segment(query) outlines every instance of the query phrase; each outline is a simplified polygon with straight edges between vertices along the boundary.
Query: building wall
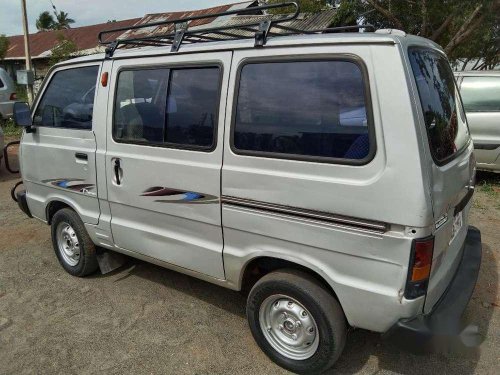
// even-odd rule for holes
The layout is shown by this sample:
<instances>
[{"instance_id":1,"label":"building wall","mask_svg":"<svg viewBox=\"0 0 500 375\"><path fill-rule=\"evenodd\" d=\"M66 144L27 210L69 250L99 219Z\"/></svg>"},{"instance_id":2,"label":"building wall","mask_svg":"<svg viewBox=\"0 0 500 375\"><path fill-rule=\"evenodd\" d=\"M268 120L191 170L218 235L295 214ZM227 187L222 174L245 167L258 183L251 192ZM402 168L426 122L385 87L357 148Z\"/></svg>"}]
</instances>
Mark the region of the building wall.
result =
<instances>
[{"instance_id":1,"label":"building wall","mask_svg":"<svg viewBox=\"0 0 500 375\"><path fill-rule=\"evenodd\" d=\"M42 82L50 68L49 59L33 59L32 62L35 73L34 93L36 94L41 85ZM2 67L6 70L17 84L17 70L26 70L26 65L24 60L4 60L0 65Z\"/></svg>"}]
</instances>

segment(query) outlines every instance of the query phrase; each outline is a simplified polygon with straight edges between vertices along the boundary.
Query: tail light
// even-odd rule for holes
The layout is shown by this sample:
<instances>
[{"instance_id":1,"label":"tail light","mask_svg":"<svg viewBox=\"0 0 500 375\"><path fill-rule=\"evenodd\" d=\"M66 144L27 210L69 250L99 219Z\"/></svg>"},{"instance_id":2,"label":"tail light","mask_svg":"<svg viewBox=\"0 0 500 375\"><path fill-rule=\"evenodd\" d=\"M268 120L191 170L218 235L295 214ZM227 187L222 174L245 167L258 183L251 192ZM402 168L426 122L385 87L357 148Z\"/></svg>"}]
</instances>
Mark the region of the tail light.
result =
<instances>
[{"instance_id":1,"label":"tail light","mask_svg":"<svg viewBox=\"0 0 500 375\"><path fill-rule=\"evenodd\" d=\"M10 100L12 101L17 100L17 94L15 93L11 93L9 101Z\"/></svg>"},{"instance_id":2,"label":"tail light","mask_svg":"<svg viewBox=\"0 0 500 375\"><path fill-rule=\"evenodd\" d=\"M434 237L429 237L427 238L414 240L411 253L407 283L405 293L405 299L414 299L426 294L430 275L433 256L434 244Z\"/></svg>"}]
</instances>

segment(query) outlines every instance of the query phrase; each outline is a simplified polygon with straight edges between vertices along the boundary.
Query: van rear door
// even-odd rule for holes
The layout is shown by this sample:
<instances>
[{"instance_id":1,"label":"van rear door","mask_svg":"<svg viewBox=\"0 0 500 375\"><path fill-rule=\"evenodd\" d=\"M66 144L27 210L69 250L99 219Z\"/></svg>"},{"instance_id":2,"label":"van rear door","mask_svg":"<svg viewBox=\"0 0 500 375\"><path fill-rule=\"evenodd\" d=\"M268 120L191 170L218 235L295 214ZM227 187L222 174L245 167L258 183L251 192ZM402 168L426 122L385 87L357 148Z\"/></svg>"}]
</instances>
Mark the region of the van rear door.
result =
<instances>
[{"instance_id":1,"label":"van rear door","mask_svg":"<svg viewBox=\"0 0 500 375\"><path fill-rule=\"evenodd\" d=\"M412 46L409 50L409 59L420 101L423 121L426 130L430 154L428 161L431 178L431 187L435 225L435 237L433 258L424 312L428 313L439 299L451 281L460 261L463 246L467 232L469 203L472 196L475 164L472 154L473 150L465 115L452 71L444 54L439 50Z\"/></svg>"}]
</instances>

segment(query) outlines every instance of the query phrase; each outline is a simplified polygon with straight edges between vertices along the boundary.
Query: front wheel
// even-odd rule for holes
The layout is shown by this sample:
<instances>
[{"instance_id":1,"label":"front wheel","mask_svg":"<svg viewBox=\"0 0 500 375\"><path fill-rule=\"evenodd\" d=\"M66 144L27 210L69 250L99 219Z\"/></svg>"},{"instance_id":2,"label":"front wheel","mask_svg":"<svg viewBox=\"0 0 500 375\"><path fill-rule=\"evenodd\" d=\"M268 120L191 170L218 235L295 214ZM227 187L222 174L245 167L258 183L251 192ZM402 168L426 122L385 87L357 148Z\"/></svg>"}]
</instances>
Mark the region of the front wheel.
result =
<instances>
[{"instance_id":1,"label":"front wheel","mask_svg":"<svg viewBox=\"0 0 500 375\"><path fill-rule=\"evenodd\" d=\"M74 276L84 276L97 271L98 265L95 246L89 236L82 221L76 212L69 208L65 208L56 212L52 220L51 227L52 240L54 249L57 257L60 263L67 272Z\"/></svg>"},{"instance_id":2,"label":"front wheel","mask_svg":"<svg viewBox=\"0 0 500 375\"><path fill-rule=\"evenodd\" d=\"M279 270L271 273L261 278L254 286L249 295L247 303L247 316L252 333L256 341L269 358L279 365L295 373L307 373L314 374L323 372L332 367L344 348L346 337L346 320L340 305L331 293L324 288L312 277L306 273L294 270Z\"/></svg>"}]
</instances>

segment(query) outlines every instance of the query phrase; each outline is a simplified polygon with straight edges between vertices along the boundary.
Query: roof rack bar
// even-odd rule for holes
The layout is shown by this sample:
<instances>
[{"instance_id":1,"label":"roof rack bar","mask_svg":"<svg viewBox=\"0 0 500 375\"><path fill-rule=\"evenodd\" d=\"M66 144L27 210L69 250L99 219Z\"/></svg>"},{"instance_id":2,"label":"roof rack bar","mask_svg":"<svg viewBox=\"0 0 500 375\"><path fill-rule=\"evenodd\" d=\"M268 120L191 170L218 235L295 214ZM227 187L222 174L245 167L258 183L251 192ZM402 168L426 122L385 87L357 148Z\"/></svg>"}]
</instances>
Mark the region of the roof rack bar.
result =
<instances>
[{"instance_id":1,"label":"roof rack bar","mask_svg":"<svg viewBox=\"0 0 500 375\"><path fill-rule=\"evenodd\" d=\"M176 22L175 27L175 35L172 44L171 48L171 52L177 52L184 38L187 28L187 24L183 23L179 25Z\"/></svg>"},{"instance_id":2,"label":"roof rack bar","mask_svg":"<svg viewBox=\"0 0 500 375\"><path fill-rule=\"evenodd\" d=\"M158 26L173 25L197 20L215 18L223 16L246 13L253 13L258 10L265 10L290 7L291 6L295 8L295 12L291 15L287 16L282 19L272 22L282 22L286 20L290 20L295 18L298 16L300 9L296 2L287 2L283 3L266 5L244 9L238 9L229 11L182 18L171 20L162 21L117 28L101 31L98 35L99 44L106 45L113 43L109 41L104 41L103 36L121 31L136 30Z\"/></svg>"},{"instance_id":3,"label":"roof rack bar","mask_svg":"<svg viewBox=\"0 0 500 375\"><path fill-rule=\"evenodd\" d=\"M101 31L98 35L98 39L101 44L106 46L106 58L111 58L115 50L121 46L125 47L132 46L171 46L171 52L177 52L183 43L190 44L204 42L243 39L254 39L254 47L261 47L265 45L269 37L303 34L314 34L342 32L352 30L358 30L375 31L374 25L359 25L335 27L322 29L305 30L290 26L290 21L297 19L300 9L297 3L292 1L282 3L251 7L244 9L237 9L224 12L207 14L130 26ZM233 23L233 17L228 23L224 19L221 26L214 26L213 20L220 16L255 14L255 12L273 9L287 8L292 6L295 11L290 14L279 15L269 14L259 14L255 17L250 17L245 21L244 16L241 24ZM134 35L133 30L154 29L159 26L163 26L164 34L151 35L150 30ZM128 33L122 33L123 39L105 40L108 34L129 31ZM205 20L204 25L189 27L189 22L198 20Z\"/></svg>"},{"instance_id":4,"label":"roof rack bar","mask_svg":"<svg viewBox=\"0 0 500 375\"><path fill-rule=\"evenodd\" d=\"M258 30L255 34L255 44L254 42L255 47L261 47L266 43L267 39L267 37L272 26L272 21L268 20L262 20L259 25Z\"/></svg>"},{"instance_id":5,"label":"roof rack bar","mask_svg":"<svg viewBox=\"0 0 500 375\"><path fill-rule=\"evenodd\" d=\"M346 26L334 27L322 29L311 30L310 33L332 33L345 31L352 30L359 30L363 29L369 31L375 31L375 27L370 24L366 24L368 25L358 25Z\"/></svg>"},{"instance_id":6,"label":"roof rack bar","mask_svg":"<svg viewBox=\"0 0 500 375\"><path fill-rule=\"evenodd\" d=\"M202 40L211 41L220 41L220 38L213 36L204 35L203 33L197 34L192 33L194 34L189 33L191 34L186 35L185 39L187 40L192 39L192 40L196 40L196 38L199 38L198 41Z\"/></svg>"},{"instance_id":7,"label":"roof rack bar","mask_svg":"<svg viewBox=\"0 0 500 375\"><path fill-rule=\"evenodd\" d=\"M294 28L292 27L279 24L275 24L277 25L273 25L273 27L279 29L292 32L293 33L300 33L307 34L311 33L310 31L301 29ZM280 35L282 35L281 33Z\"/></svg>"},{"instance_id":8,"label":"roof rack bar","mask_svg":"<svg viewBox=\"0 0 500 375\"><path fill-rule=\"evenodd\" d=\"M225 31L224 31L216 30L218 31L207 32L207 34L218 34L224 36L230 37L235 39L238 38L243 38L245 37L240 34L236 34ZM219 40L221 39L216 39Z\"/></svg>"}]
</instances>

